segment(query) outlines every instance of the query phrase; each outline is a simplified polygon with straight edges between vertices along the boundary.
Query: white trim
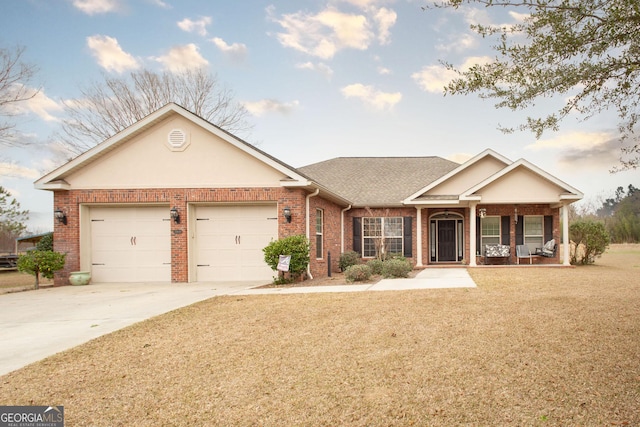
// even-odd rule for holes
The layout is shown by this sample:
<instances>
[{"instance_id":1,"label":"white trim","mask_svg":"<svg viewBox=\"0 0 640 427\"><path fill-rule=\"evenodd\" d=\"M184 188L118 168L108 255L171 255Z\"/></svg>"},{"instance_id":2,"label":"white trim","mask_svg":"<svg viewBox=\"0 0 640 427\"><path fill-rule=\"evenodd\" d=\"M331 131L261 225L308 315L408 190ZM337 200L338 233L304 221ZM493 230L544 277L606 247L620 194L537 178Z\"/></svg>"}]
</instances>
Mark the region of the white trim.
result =
<instances>
[{"instance_id":1,"label":"white trim","mask_svg":"<svg viewBox=\"0 0 640 427\"><path fill-rule=\"evenodd\" d=\"M583 198L583 194L579 191L524 159L520 159L481 182L472 187L459 196L461 200L481 200L481 196L475 195L474 193L492 183L521 166L526 168L562 188L570 194L563 194L559 196L560 200L570 199L575 200L579 200ZM541 201L527 200L527 203L544 203ZM547 203L558 202L558 200L552 200ZM504 203L509 203L514 201L505 200Z\"/></svg>"},{"instance_id":2,"label":"white trim","mask_svg":"<svg viewBox=\"0 0 640 427\"><path fill-rule=\"evenodd\" d=\"M410 196L404 200L404 204L421 203L411 200L416 198L445 181L486 157L491 156L508 165L512 163L512 161L490 149L487 149L475 156L440 178Z\"/></svg>"},{"instance_id":3,"label":"white trim","mask_svg":"<svg viewBox=\"0 0 640 427\"><path fill-rule=\"evenodd\" d=\"M252 156L294 180L299 182L301 186L309 185L308 179L304 177L291 168L286 166L263 153L256 148L242 141L236 137L174 103L169 103L108 139L90 149L58 168L37 180L34 184L36 189L49 189L51 182L62 179L68 174L84 166L106 152L110 151L172 114L177 114L194 123L246 153Z\"/></svg>"}]
</instances>

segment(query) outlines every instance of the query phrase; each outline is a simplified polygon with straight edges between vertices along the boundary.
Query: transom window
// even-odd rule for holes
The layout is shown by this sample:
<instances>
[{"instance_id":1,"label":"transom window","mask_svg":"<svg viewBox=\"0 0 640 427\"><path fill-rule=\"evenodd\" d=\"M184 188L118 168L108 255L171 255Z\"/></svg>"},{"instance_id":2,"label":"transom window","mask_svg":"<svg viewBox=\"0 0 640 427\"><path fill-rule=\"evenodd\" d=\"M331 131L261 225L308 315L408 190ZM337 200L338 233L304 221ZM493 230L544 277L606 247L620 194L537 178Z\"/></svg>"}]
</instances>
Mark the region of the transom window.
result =
<instances>
[{"instance_id":1,"label":"transom window","mask_svg":"<svg viewBox=\"0 0 640 427\"><path fill-rule=\"evenodd\" d=\"M481 247L482 255L484 255L485 249L485 245L500 244L501 242L500 235L501 237L501 232L500 228L501 224L501 218L498 216L490 216L481 219Z\"/></svg>"},{"instance_id":2,"label":"transom window","mask_svg":"<svg viewBox=\"0 0 640 427\"><path fill-rule=\"evenodd\" d=\"M322 259L323 257L323 209L316 209L316 223L315 227L316 229L316 259Z\"/></svg>"},{"instance_id":3,"label":"transom window","mask_svg":"<svg viewBox=\"0 0 640 427\"><path fill-rule=\"evenodd\" d=\"M403 254L403 217L364 217L362 222L363 230L363 257L370 258L392 254Z\"/></svg>"}]
</instances>

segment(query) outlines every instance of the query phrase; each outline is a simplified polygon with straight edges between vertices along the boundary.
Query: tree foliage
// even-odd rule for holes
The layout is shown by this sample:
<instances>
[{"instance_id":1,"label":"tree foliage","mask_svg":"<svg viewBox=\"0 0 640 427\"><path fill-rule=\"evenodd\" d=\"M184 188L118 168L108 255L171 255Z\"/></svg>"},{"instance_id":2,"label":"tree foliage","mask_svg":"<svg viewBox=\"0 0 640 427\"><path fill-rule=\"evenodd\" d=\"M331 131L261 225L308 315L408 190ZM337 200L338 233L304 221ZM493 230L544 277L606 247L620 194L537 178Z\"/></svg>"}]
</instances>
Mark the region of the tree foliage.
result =
<instances>
[{"instance_id":1,"label":"tree foliage","mask_svg":"<svg viewBox=\"0 0 640 427\"><path fill-rule=\"evenodd\" d=\"M28 210L21 210L20 204L16 199L12 197L11 193L0 185L0 233L13 235L15 237L19 237L27 228L25 223L29 218L29 214Z\"/></svg>"},{"instance_id":2,"label":"tree foliage","mask_svg":"<svg viewBox=\"0 0 640 427\"><path fill-rule=\"evenodd\" d=\"M54 272L63 268L66 260L66 254L50 251L32 250L18 257L18 270L35 276L35 289L39 289L39 283L40 275L50 279L54 277Z\"/></svg>"},{"instance_id":3,"label":"tree foliage","mask_svg":"<svg viewBox=\"0 0 640 427\"><path fill-rule=\"evenodd\" d=\"M15 107L17 103L30 99L37 95L38 90L26 86L33 78L38 70L36 66L23 61L24 47L18 46L14 48L0 47L0 145L9 146L15 146L21 144L16 137L14 118L18 111Z\"/></svg>"},{"instance_id":4,"label":"tree foliage","mask_svg":"<svg viewBox=\"0 0 640 427\"><path fill-rule=\"evenodd\" d=\"M210 122L232 133L241 133L248 130L249 126L245 120L248 112L242 105L234 101L232 93L218 82L217 77L200 68L179 73L157 73L147 70L135 71L124 77L111 77L105 76L104 81L93 83L88 87L81 90L82 98L64 102L66 117L62 124L62 131L59 137L72 153L79 154L114 135L170 102L174 102Z\"/></svg>"},{"instance_id":5,"label":"tree foliage","mask_svg":"<svg viewBox=\"0 0 640 427\"><path fill-rule=\"evenodd\" d=\"M575 243L575 248L571 256L571 264L593 264L596 257L600 257L608 247L610 242L610 238L602 222L586 219L582 219L572 223L569 228L570 239Z\"/></svg>"},{"instance_id":6,"label":"tree foliage","mask_svg":"<svg viewBox=\"0 0 640 427\"><path fill-rule=\"evenodd\" d=\"M634 134L639 117L640 83L640 0L449 0L434 6L458 8L466 4L475 4L483 6L512 8L527 15L523 21L512 25L492 26L472 25L472 29L484 38L491 37L497 40L493 48L497 56L490 62L476 65L467 70L458 70L450 64L445 64L449 69L457 72L459 77L451 81L445 89L446 94L477 94L483 98L497 99L496 107L520 110L533 106L541 99L559 95L565 100L564 105L556 111L543 117L530 117L516 128L503 128L508 133L516 129L531 131L539 138L545 130L558 130L563 119L574 112L586 119L609 110L616 110L619 120L618 126L621 142L621 168L637 168L640 160L640 145Z\"/></svg>"},{"instance_id":7,"label":"tree foliage","mask_svg":"<svg viewBox=\"0 0 640 427\"><path fill-rule=\"evenodd\" d=\"M596 214L600 217L604 219L607 230L611 237L612 243L636 243L640 242L640 189L636 188L630 184L626 193L623 187L618 187L615 194L615 197L606 199L601 208L597 210Z\"/></svg>"},{"instance_id":8,"label":"tree foliage","mask_svg":"<svg viewBox=\"0 0 640 427\"><path fill-rule=\"evenodd\" d=\"M270 242L268 246L263 249L265 262L276 272L280 255L290 255L291 257L289 268L290 275L295 278L300 277L306 270L310 262L309 253L310 247L308 239L303 235L294 235Z\"/></svg>"}]
</instances>

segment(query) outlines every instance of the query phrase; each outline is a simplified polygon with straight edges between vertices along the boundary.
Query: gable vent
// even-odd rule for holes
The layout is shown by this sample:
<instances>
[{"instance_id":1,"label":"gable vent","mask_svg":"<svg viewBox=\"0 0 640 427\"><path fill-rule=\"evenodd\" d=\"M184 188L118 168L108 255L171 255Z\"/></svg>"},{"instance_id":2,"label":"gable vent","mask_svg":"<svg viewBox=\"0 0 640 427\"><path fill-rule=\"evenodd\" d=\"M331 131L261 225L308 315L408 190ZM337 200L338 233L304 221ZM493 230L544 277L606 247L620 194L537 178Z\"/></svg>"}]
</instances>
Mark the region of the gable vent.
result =
<instances>
[{"instance_id":1,"label":"gable vent","mask_svg":"<svg viewBox=\"0 0 640 427\"><path fill-rule=\"evenodd\" d=\"M175 148L179 148L183 147L186 142L186 135L184 131L180 129L174 129L168 133L168 142L171 147Z\"/></svg>"}]
</instances>

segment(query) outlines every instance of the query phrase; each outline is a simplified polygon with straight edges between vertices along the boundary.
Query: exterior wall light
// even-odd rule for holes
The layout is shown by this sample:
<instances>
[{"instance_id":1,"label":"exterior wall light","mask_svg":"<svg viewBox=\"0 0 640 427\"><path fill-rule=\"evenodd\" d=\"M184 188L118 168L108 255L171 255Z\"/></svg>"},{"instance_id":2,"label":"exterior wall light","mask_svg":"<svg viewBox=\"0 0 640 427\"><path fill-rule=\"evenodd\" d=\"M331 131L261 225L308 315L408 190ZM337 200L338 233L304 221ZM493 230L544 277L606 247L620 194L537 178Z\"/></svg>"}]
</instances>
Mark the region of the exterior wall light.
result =
<instances>
[{"instance_id":1,"label":"exterior wall light","mask_svg":"<svg viewBox=\"0 0 640 427\"><path fill-rule=\"evenodd\" d=\"M178 211L176 207L173 207L170 211L170 216L176 224L179 224L180 222L180 216Z\"/></svg>"},{"instance_id":2,"label":"exterior wall light","mask_svg":"<svg viewBox=\"0 0 640 427\"><path fill-rule=\"evenodd\" d=\"M289 207L285 207L283 210L283 215L288 223L291 223L292 219L291 209Z\"/></svg>"},{"instance_id":3,"label":"exterior wall light","mask_svg":"<svg viewBox=\"0 0 640 427\"><path fill-rule=\"evenodd\" d=\"M480 208L479 210L479 214L480 218L485 218L486 216L486 209L484 208Z\"/></svg>"},{"instance_id":4,"label":"exterior wall light","mask_svg":"<svg viewBox=\"0 0 640 427\"><path fill-rule=\"evenodd\" d=\"M62 225L67 225L67 218L65 213L60 209L56 209L54 212L54 217L56 218L58 222L64 224Z\"/></svg>"},{"instance_id":5,"label":"exterior wall light","mask_svg":"<svg viewBox=\"0 0 640 427\"><path fill-rule=\"evenodd\" d=\"M518 222L518 210L516 206L515 209L514 216L515 224L519 223Z\"/></svg>"}]
</instances>

